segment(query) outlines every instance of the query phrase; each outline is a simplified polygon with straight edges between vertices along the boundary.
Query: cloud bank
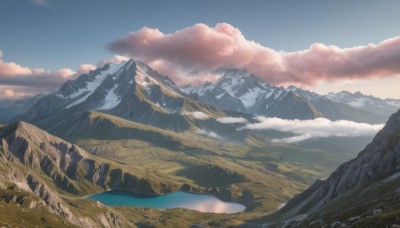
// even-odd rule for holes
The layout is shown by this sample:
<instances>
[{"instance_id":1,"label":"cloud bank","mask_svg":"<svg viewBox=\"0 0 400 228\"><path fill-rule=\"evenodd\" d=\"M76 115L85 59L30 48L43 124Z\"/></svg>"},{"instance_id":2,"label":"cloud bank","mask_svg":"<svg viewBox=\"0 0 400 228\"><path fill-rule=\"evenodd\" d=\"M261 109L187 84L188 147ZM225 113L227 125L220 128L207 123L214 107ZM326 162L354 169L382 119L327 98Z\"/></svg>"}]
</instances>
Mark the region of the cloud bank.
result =
<instances>
[{"instance_id":1,"label":"cloud bank","mask_svg":"<svg viewBox=\"0 0 400 228\"><path fill-rule=\"evenodd\" d=\"M42 69L34 69L12 62L5 62L3 59L3 53L0 49L0 90L4 92L0 93L0 98L16 98L24 96L30 96L39 93L49 92L50 91L60 87L64 82L70 79L74 79L81 74L86 73L99 67L101 67L110 62L119 63L128 59L127 57L117 55L113 57L104 59L100 61L96 65L88 64L81 64L76 71L69 68L64 68L54 71Z\"/></svg>"},{"instance_id":2,"label":"cloud bank","mask_svg":"<svg viewBox=\"0 0 400 228\"><path fill-rule=\"evenodd\" d=\"M383 128L384 124L377 124L373 125L364 123L359 123L345 120L333 121L323 118L319 118L311 120L289 120L277 118L270 118L258 116L254 118L258 123L249 123L241 129L263 130L268 129L276 130L284 132L293 133L295 136L279 139L275 139L271 142L278 143L291 143L303 141L307 139L322 137L330 137L334 136L341 137L346 137L369 136L374 135Z\"/></svg>"},{"instance_id":3,"label":"cloud bank","mask_svg":"<svg viewBox=\"0 0 400 228\"><path fill-rule=\"evenodd\" d=\"M400 37L389 39L376 44L371 44L349 48L340 48L336 46L317 43L312 44L308 49L295 52L287 52L277 51L245 38L239 29L227 23L219 23L214 27L210 27L204 24L197 24L169 34L164 34L158 29L145 27L137 31L131 32L126 36L118 39L108 45L109 50L116 53L125 55L145 61L160 72L170 76L179 83L185 83L197 81L212 80L212 71L228 68L236 68L245 69L274 85L291 84L298 84L309 86L322 81L331 81L388 77L400 74Z\"/></svg>"}]
</instances>

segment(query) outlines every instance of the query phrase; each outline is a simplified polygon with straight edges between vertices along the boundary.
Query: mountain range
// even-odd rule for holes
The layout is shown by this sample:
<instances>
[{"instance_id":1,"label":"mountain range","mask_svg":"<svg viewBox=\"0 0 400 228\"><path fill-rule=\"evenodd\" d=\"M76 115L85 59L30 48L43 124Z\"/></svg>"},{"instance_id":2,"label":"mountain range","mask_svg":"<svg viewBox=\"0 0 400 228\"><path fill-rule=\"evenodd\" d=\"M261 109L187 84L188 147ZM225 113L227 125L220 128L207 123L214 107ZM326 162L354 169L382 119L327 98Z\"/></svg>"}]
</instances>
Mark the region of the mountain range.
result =
<instances>
[{"instance_id":1,"label":"mountain range","mask_svg":"<svg viewBox=\"0 0 400 228\"><path fill-rule=\"evenodd\" d=\"M160 126L166 122L180 122L174 126L161 126L165 128L175 128L175 130L185 130L192 126L191 121L180 114L194 111L205 111L218 112L216 109L249 114L283 118L284 119L312 119L321 117L333 120L348 120L375 124L385 122L391 113L395 112L400 105L400 100L390 99L381 99L376 97L364 95L359 92L353 93L345 91L323 95L292 86L286 88L272 86L244 70L230 69L225 71L215 84L209 82L196 86L178 86L169 77L161 75L139 60L129 60L119 64L111 63L65 83L59 91L46 95L40 95L32 98L14 101L0 102L1 115L0 121L5 122L12 120L21 119L34 123L39 123L48 118L61 113L73 113L86 109L103 111L128 119ZM160 123L151 123L158 120ZM205 102L199 104L198 100Z\"/></svg>"},{"instance_id":2,"label":"mountain range","mask_svg":"<svg viewBox=\"0 0 400 228\"><path fill-rule=\"evenodd\" d=\"M187 86L182 88L183 91L201 100L207 104L215 106L225 110L237 111L251 114L283 118L286 119L311 119L321 117L327 118L331 120L339 120L344 119L358 122L375 123L380 123L385 122L389 115L396 111L400 105L400 100L390 99L382 99L371 96L362 95L360 92L352 93L344 91L337 93L330 93L326 95L322 95L292 86L286 88L273 86L259 79L255 75L243 70L231 69L225 71L215 84L209 82L196 86Z\"/></svg>"},{"instance_id":3,"label":"mountain range","mask_svg":"<svg viewBox=\"0 0 400 228\"><path fill-rule=\"evenodd\" d=\"M215 84L207 83L197 86L178 87L169 77L160 74L141 61L129 60L118 64L110 63L66 83L57 91L36 97L20 110L7 115L2 121L8 123L0 126L0 210L7 214L0 221L0 225L18 226L23 222L40 226L131 227L257 227L269 225L280 227L365 224L370 224L370 216L382 216L381 225L396 222L397 204L398 165L400 134L400 112L392 115L384 128L355 159L356 153L372 140L370 136L348 137L339 136L319 137L291 144L273 143L276 138L293 137L294 133L276 130L258 130L243 127L257 123L257 116L307 120L320 117L332 120L351 120L356 122L383 123L400 105L400 100L382 99L357 93L344 92L321 95L292 86L287 88L272 86L246 71L233 69L226 70ZM151 195L161 195L179 190L196 193L212 194L223 200L240 203L246 206L245 212L234 214L207 214L184 209L162 210L143 208L109 207L83 198L88 195L99 193L110 189L120 189ZM337 209L337 204L346 206L347 210ZM13 101L2 107L7 111ZM324 182L319 180L310 186L316 179L327 178ZM275 212L287 200L286 206ZM14 104L26 102L21 99Z\"/></svg>"}]
</instances>

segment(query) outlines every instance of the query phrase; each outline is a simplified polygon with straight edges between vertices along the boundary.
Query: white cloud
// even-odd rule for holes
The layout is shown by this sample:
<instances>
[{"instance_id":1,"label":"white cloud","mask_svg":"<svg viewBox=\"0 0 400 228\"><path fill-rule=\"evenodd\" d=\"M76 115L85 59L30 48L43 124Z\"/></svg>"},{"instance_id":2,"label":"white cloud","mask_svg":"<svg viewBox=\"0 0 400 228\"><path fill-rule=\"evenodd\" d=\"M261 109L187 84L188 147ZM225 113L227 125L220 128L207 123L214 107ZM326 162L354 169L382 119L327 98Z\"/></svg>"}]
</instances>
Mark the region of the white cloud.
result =
<instances>
[{"instance_id":1,"label":"white cloud","mask_svg":"<svg viewBox=\"0 0 400 228\"><path fill-rule=\"evenodd\" d=\"M271 129L295 134L295 136L279 139L275 139L271 142L280 143L291 143L303 141L311 138L324 137L330 137L334 136L341 137L347 137L368 136L376 134L379 130L383 128L384 124L373 124L361 123L345 120L332 121L324 118L319 118L311 120L289 120L277 118L270 118L258 116L254 118L258 123L249 123L241 129L251 129L256 130Z\"/></svg>"},{"instance_id":2,"label":"white cloud","mask_svg":"<svg viewBox=\"0 0 400 228\"><path fill-rule=\"evenodd\" d=\"M96 65L98 67L102 67L106 64L109 63L113 63L118 64L125 61L127 61L131 58L125 56L119 55L114 55L113 57L102 59L104 60L99 61Z\"/></svg>"},{"instance_id":3,"label":"white cloud","mask_svg":"<svg viewBox=\"0 0 400 228\"><path fill-rule=\"evenodd\" d=\"M3 58L3 53L1 49L0 50L0 58Z\"/></svg>"},{"instance_id":4,"label":"white cloud","mask_svg":"<svg viewBox=\"0 0 400 228\"><path fill-rule=\"evenodd\" d=\"M203 112L199 111L195 111L191 112L184 112L183 115L193 116L196 119L205 120L211 118L208 115Z\"/></svg>"},{"instance_id":5,"label":"white cloud","mask_svg":"<svg viewBox=\"0 0 400 228\"><path fill-rule=\"evenodd\" d=\"M221 123L226 124L244 123L247 123L247 120L245 118L241 117L220 117L222 118L217 118L216 120Z\"/></svg>"},{"instance_id":6,"label":"white cloud","mask_svg":"<svg viewBox=\"0 0 400 228\"><path fill-rule=\"evenodd\" d=\"M207 131L203 129L199 129L195 132L198 134L204 135L208 137L219 139L223 139L222 137L214 132L210 131Z\"/></svg>"}]
</instances>

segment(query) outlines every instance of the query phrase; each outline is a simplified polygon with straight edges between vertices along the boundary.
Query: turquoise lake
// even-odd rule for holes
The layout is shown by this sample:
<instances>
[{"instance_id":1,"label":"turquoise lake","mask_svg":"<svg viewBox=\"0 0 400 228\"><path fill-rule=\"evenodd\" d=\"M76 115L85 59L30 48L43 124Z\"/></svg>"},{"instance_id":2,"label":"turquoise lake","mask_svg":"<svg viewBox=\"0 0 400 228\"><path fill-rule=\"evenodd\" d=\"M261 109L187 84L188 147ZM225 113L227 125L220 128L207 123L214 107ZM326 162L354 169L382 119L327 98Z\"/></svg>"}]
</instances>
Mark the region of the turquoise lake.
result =
<instances>
[{"instance_id":1,"label":"turquoise lake","mask_svg":"<svg viewBox=\"0 0 400 228\"><path fill-rule=\"evenodd\" d=\"M159 196L152 196L143 194L139 194L121 190L113 190L87 197L87 199L95 200L109 206L130 206L135 207L156 208L163 209L184 208L203 212L222 213L237 213L245 210L245 206L237 203L224 202L217 198L211 195L189 193L180 191L165 195Z\"/></svg>"}]
</instances>

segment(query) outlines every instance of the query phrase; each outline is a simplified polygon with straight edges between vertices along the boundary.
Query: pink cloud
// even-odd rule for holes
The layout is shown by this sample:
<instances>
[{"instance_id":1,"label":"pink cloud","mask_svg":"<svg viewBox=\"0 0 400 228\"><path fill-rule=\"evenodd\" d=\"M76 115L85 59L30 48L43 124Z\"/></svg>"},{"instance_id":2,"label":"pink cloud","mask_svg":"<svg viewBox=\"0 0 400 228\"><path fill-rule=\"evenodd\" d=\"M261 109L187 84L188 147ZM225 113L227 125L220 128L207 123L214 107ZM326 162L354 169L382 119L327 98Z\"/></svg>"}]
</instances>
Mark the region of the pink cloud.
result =
<instances>
[{"instance_id":1,"label":"pink cloud","mask_svg":"<svg viewBox=\"0 0 400 228\"><path fill-rule=\"evenodd\" d=\"M77 73L78 74L88 73L89 71L97 69L96 68L96 66L89 64L83 64L79 66Z\"/></svg>"},{"instance_id":2,"label":"pink cloud","mask_svg":"<svg viewBox=\"0 0 400 228\"><path fill-rule=\"evenodd\" d=\"M7 89L4 91L4 95L7 97L14 97L15 95L14 91L11 89Z\"/></svg>"},{"instance_id":3,"label":"pink cloud","mask_svg":"<svg viewBox=\"0 0 400 228\"><path fill-rule=\"evenodd\" d=\"M76 75L76 72L68 68L63 68L59 70L58 70L56 75L59 76L60 76L67 79L72 77Z\"/></svg>"},{"instance_id":4,"label":"pink cloud","mask_svg":"<svg viewBox=\"0 0 400 228\"><path fill-rule=\"evenodd\" d=\"M0 56L0 75L8 76L21 75L27 75L32 74L32 70L27 67L24 67L13 62L9 62L7 63L2 60Z\"/></svg>"},{"instance_id":5,"label":"pink cloud","mask_svg":"<svg viewBox=\"0 0 400 228\"><path fill-rule=\"evenodd\" d=\"M226 23L220 23L214 27L210 27L204 24L198 24L166 35L159 30L146 27L131 33L124 37L117 39L108 46L111 51L144 61L162 73L168 75L182 83L207 80L204 76L224 68L238 68L245 69L272 84L289 84L312 85L322 81L333 81L345 79L351 80L393 76L400 73L400 37L389 39L377 44L347 48L341 48L331 45L326 45L319 43L312 44L309 49L295 52L280 52L246 39L238 28Z\"/></svg>"},{"instance_id":6,"label":"pink cloud","mask_svg":"<svg viewBox=\"0 0 400 228\"><path fill-rule=\"evenodd\" d=\"M118 64L124 61L128 61L130 58L125 56L117 55L114 56L110 58L106 58L100 61L96 64L97 67L101 67L108 63L114 63Z\"/></svg>"},{"instance_id":7,"label":"pink cloud","mask_svg":"<svg viewBox=\"0 0 400 228\"><path fill-rule=\"evenodd\" d=\"M38 93L45 93L58 88L67 80L74 79L80 75L96 69L97 67L91 64L81 64L76 71L69 68L64 68L54 71L42 69L44 68L32 69L13 62L4 62L2 58L3 54L0 49L0 98L18 98L26 96L31 96ZM101 60L98 64L103 65L110 62L119 63L127 60L130 58L123 56L117 55L112 57Z\"/></svg>"}]
</instances>

